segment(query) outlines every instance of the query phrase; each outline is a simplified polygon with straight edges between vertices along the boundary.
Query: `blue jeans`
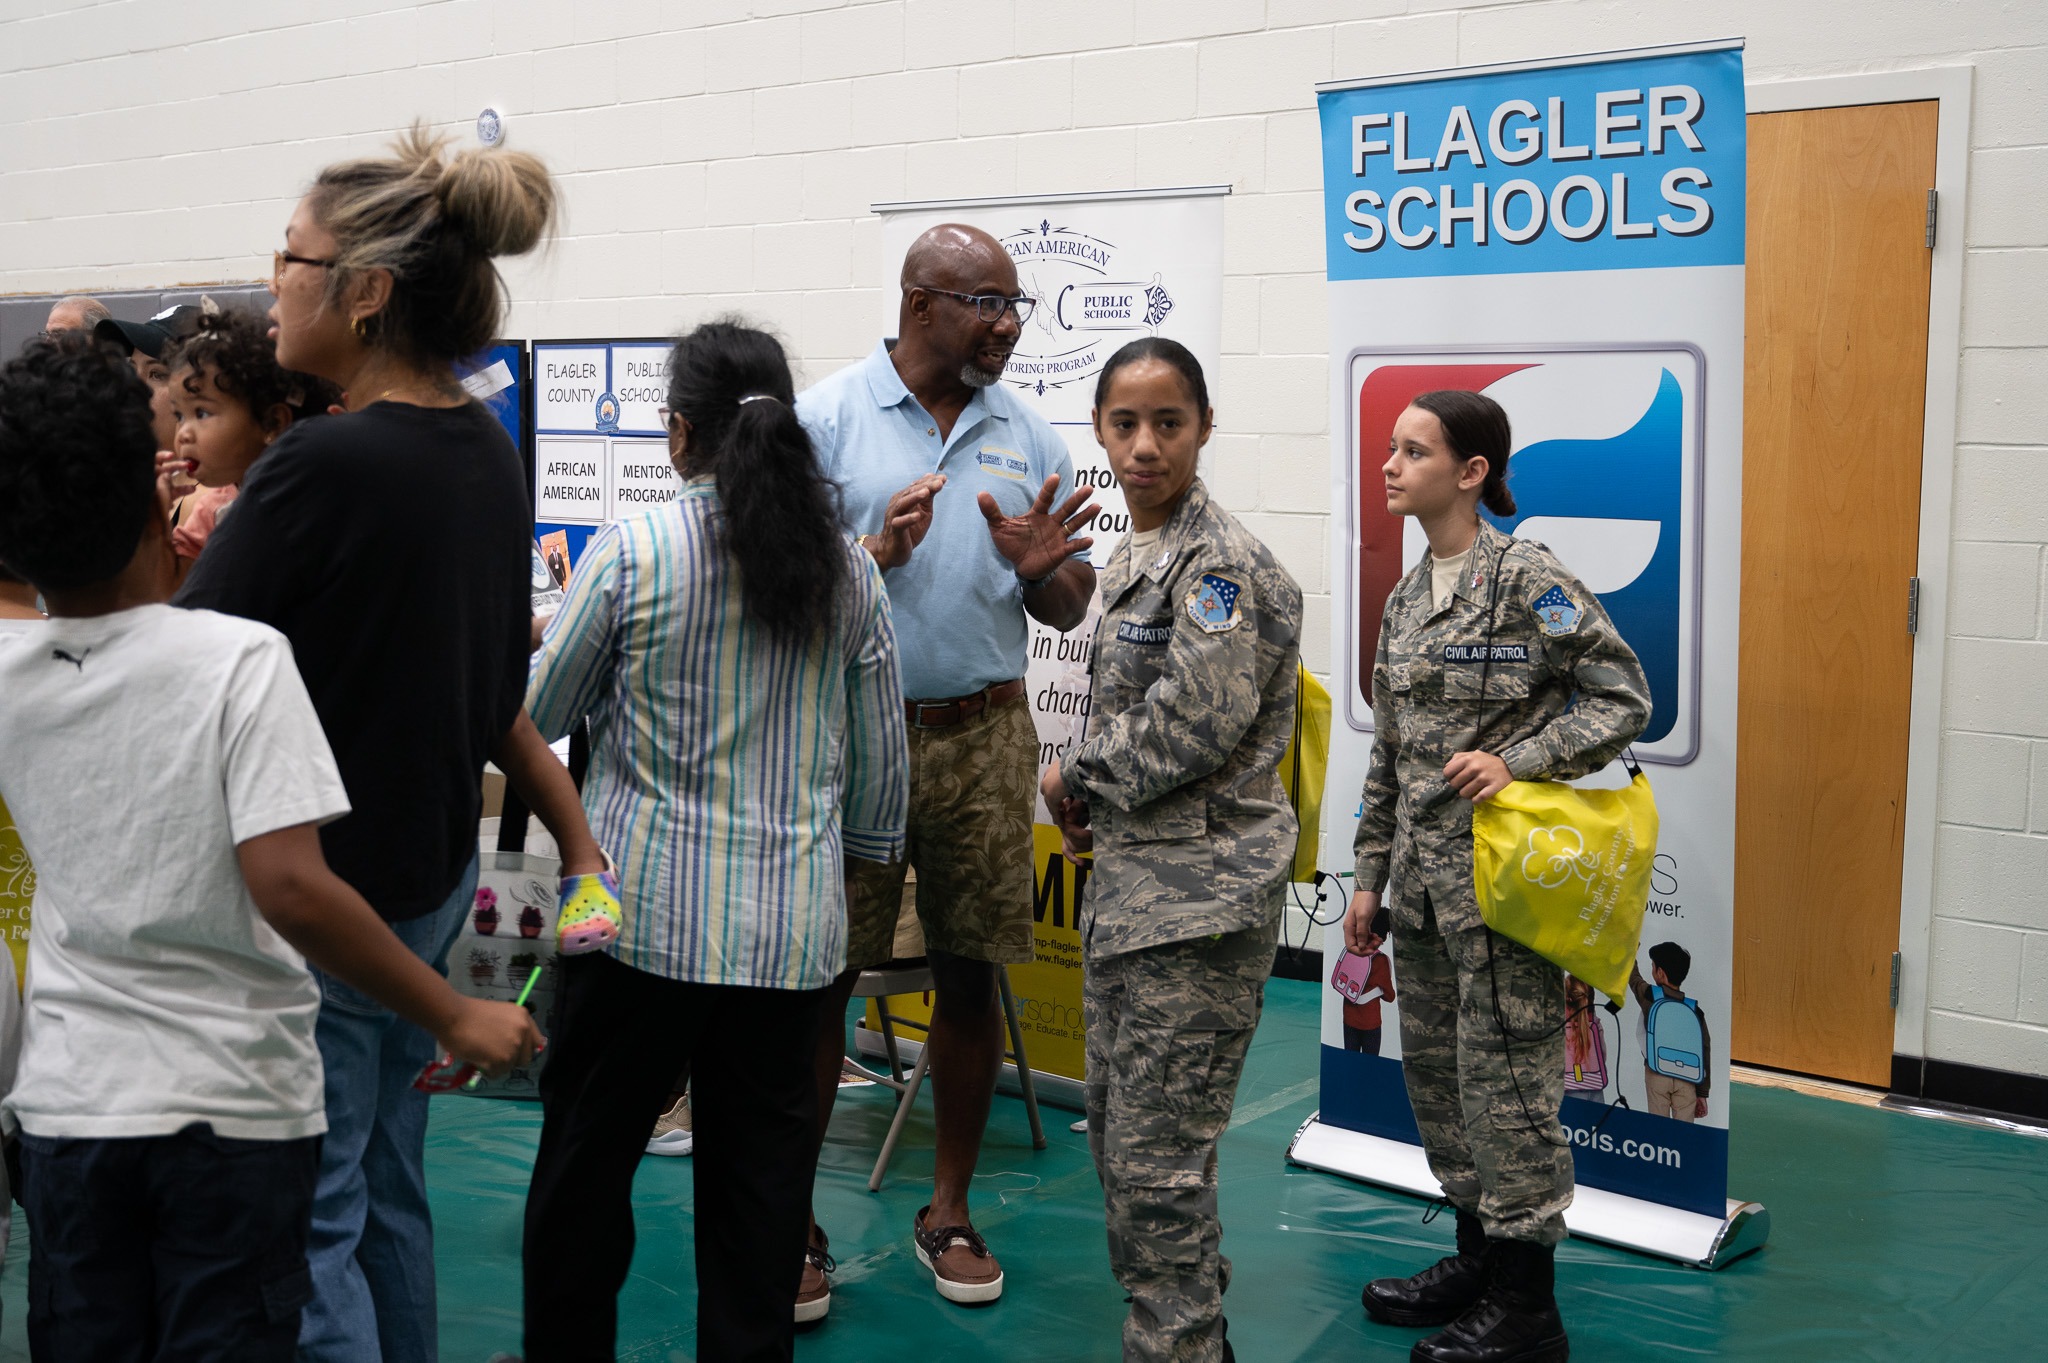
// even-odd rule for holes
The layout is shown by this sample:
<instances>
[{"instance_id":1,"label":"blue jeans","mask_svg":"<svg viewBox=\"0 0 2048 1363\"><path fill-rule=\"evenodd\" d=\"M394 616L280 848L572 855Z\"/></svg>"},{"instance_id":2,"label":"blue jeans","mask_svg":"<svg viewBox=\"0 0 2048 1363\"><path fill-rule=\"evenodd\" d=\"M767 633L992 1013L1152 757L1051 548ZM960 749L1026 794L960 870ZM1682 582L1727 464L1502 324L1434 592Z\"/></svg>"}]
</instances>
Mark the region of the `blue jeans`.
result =
<instances>
[{"instance_id":1,"label":"blue jeans","mask_svg":"<svg viewBox=\"0 0 2048 1363\"><path fill-rule=\"evenodd\" d=\"M315 1297L303 1314L299 1340L300 1363L434 1363L439 1353L432 1230L422 1163L429 1096L412 1088L412 1080L438 1051L432 1036L341 981L314 971L323 995L316 1036L323 1063L328 1124L313 1211L308 1257ZM478 869L474 860L450 899L427 915L389 925L415 954L446 974L446 957L475 893Z\"/></svg>"}]
</instances>

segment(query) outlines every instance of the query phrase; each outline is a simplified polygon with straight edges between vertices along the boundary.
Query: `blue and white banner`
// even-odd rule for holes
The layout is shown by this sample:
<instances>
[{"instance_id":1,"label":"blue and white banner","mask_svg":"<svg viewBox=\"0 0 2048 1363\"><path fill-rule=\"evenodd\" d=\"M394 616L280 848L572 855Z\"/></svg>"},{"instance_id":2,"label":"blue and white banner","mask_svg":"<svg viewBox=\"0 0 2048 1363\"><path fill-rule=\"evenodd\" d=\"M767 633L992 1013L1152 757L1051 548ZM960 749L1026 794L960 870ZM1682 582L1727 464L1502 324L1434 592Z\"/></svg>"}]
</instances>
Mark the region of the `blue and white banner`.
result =
<instances>
[{"instance_id":1,"label":"blue and white banner","mask_svg":"<svg viewBox=\"0 0 2048 1363\"><path fill-rule=\"evenodd\" d=\"M1386 594L1427 548L1417 527L1386 512L1381 472L1393 422L1416 394L1441 387L1483 391L1503 404L1514 428L1509 480L1520 509L1498 527L1548 544L1598 596L1645 664L1654 712L1636 752L1650 767L1663 827L1639 966L1647 986L1614 1015L1574 990L1563 1122L1574 1138L1581 1191L1573 1230L1700 1259L1693 1229L1717 1242L1726 1216L1727 1091L1733 884L1746 149L1742 49L1732 42L1336 84L1320 92L1332 349L1334 690L1344 720L1333 737L1323 865L1346 874L1372 731L1369 679ZM1320 1139L1304 1132L1305 1162L1404 1187L1430 1182L1418 1159L1388 1155L1418 1138L1400 1072L1399 983L1382 960L1352 956L1327 935ZM1693 1223L1681 1234L1640 1232L1666 1211Z\"/></svg>"}]
</instances>

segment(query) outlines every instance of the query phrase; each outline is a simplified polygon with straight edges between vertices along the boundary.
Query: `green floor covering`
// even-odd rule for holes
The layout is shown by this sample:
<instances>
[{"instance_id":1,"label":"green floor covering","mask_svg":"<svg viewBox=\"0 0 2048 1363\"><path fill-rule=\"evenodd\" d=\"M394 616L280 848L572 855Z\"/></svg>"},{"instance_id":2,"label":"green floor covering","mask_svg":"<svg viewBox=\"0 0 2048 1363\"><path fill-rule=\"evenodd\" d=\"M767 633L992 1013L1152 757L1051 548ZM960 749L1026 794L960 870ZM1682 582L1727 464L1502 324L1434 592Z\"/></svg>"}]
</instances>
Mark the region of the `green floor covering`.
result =
<instances>
[{"instance_id":1,"label":"green floor covering","mask_svg":"<svg viewBox=\"0 0 2048 1363\"><path fill-rule=\"evenodd\" d=\"M1714 1275L1575 1240L1560 1250L1558 1281L1576 1361L1685 1357L1754 1360L2048 1359L2048 1141L1741 1085L1734 1091L1730 1191L1771 1207L1774 1239L1766 1249ZM1099 1192L1071 1114L1047 1107L1049 1150L1032 1152L1020 1103L998 1098L974 1192L977 1221L1008 1272L1008 1295L992 1307L966 1310L938 1300L910 1247L909 1228L931 1172L929 1106L922 1102L882 1193L869 1195L864 1181L889 1116L889 1095L873 1088L844 1093L820 1171L820 1213L841 1263L831 1319L798 1339L800 1361L1017 1359L1021 1363L1116 1359L1123 1304L1106 1266ZM1229 1303L1232 1341L1244 1361L1403 1360L1415 1333L1370 1325L1357 1305L1364 1278L1414 1268L1446 1251L1450 1219L1420 1226L1418 1202L1284 1164L1285 1145L1316 1104L1316 986L1276 980L1221 1160L1225 1248L1237 1265ZM476 1363L519 1344L519 1219L539 1113L535 1107L453 1097L436 1100L428 1159L437 1230L444 1363ZM637 1178L639 1253L621 1301L620 1358L650 1363L694 1357L691 1160L647 1159ZM0 1284L0 1362L24 1358L25 1236L18 1234Z\"/></svg>"}]
</instances>

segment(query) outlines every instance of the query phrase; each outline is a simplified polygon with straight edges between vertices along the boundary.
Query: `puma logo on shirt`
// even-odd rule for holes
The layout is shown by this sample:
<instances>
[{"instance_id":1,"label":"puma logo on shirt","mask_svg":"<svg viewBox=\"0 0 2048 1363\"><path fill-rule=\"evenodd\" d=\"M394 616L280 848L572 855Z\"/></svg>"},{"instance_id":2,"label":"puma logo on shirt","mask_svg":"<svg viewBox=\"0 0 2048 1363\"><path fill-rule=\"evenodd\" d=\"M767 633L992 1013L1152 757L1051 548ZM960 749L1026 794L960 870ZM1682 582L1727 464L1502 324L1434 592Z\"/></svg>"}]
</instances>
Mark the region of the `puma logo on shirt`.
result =
<instances>
[{"instance_id":1,"label":"puma logo on shirt","mask_svg":"<svg viewBox=\"0 0 2048 1363\"><path fill-rule=\"evenodd\" d=\"M85 657L89 656L92 650L89 646L82 654L75 656L62 649L52 649L52 660L60 660L72 663L81 673Z\"/></svg>"}]
</instances>

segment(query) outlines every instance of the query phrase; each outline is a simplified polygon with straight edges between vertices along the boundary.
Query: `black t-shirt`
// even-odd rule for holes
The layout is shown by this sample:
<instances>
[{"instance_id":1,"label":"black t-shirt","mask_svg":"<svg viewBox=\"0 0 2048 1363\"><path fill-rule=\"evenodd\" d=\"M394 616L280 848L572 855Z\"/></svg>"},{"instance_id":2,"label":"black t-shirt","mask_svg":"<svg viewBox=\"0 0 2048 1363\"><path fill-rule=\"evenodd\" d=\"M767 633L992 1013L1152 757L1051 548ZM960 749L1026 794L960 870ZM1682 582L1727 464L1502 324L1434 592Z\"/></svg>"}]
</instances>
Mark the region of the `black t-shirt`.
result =
<instances>
[{"instance_id":1,"label":"black t-shirt","mask_svg":"<svg viewBox=\"0 0 2048 1363\"><path fill-rule=\"evenodd\" d=\"M498 421L479 403L443 410L387 402L350 414L316 418L291 427L254 468L172 604L224 612L269 624L287 635L339 766L353 811L321 832L327 862L390 921L430 913L452 892L477 848L481 768L524 704L529 642L530 515L520 457Z\"/></svg>"}]
</instances>

